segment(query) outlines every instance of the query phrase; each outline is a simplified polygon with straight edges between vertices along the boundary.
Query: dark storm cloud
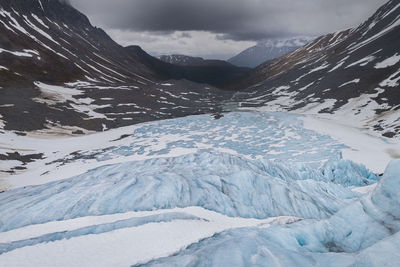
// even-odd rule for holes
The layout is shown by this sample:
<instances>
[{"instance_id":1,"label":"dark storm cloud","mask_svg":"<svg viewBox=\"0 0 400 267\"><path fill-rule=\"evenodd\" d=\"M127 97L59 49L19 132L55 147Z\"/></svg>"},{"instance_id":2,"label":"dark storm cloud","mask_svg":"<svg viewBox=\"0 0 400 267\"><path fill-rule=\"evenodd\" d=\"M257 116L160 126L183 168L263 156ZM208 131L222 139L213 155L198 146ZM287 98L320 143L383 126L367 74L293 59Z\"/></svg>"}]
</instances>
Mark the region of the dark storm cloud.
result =
<instances>
[{"instance_id":1,"label":"dark storm cloud","mask_svg":"<svg viewBox=\"0 0 400 267\"><path fill-rule=\"evenodd\" d=\"M89 15L95 23L107 28L144 32L203 31L207 31L219 34L219 38L238 40L258 40L273 37L301 34L315 35L349 27L356 25L369 16L378 6L383 4L383 0L112 0L71 0L72 4Z\"/></svg>"}]
</instances>

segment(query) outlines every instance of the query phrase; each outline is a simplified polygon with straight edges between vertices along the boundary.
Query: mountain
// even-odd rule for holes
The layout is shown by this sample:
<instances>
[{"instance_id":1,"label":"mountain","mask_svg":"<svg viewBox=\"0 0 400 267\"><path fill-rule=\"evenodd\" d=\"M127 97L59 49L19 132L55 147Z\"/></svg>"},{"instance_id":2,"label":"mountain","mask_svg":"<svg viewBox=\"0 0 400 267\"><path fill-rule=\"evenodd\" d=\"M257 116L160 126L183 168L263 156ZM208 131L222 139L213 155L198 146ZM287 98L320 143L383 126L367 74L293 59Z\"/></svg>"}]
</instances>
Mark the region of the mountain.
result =
<instances>
[{"instance_id":1,"label":"mountain","mask_svg":"<svg viewBox=\"0 0 400 267\"><path fill-rule=\"evenodd\" d=\"M135 55L145 65L150 69L151 69L160 77L164 79L171 79L180 80L184 79L199 83L206 83L218 87L223 87L227 82L244 76L250 72L250 68L238 67L224 61L218 60L204 60L200 58L196 58L185 56L183 56L187 62L186 64L177 64L156 58L150 55L138 46L133 46L135 45L124 48L130 53Z\"/></svg>"},{"instance_id":2,"label":"mountain","mask_svg":"<svg viewBox=\"0 0 400 267\"><path fill-rule=\"evenodd\" d=\"M54 0L45 1L37 0L0 0L1 37L0 43L1 49L1 63L7 79L2 79L1 83L13 85L38 81L53 83L61 83L76 80L94 79L104 83L115 83L128 82L139 83L154 76L151 70L146 68L132 56L125 52L123 47L114 42L104 31L91 25L86 16L82 14L64 1ZM137 76L142 75L147 78Z\"/></svg>"},{"instance_id":3,"label":"mountain","mask_svg":"<svg viewBox=\"0 0 400 267\"><path fill-rule=\"evenodd\" d=\"M158 57L158 58L163 61L172 64L181 65L185 66L189 65L193 66L193 65L197 66L202 64L204 61L204 59L200 57L194 57L183 55L162 55Z\"/></svg>"},{"instance_id":4,"label":"mountain","mask_svg":"<svg viewBox=\"0 0 400 267\"><path fill-rule=\"evenodd\" d=\"M0 88L0 126L6 130L27 131L51 129L69 133L78 133L108 129L148 121L202 113L217 113L238 106L242 108L256 108L265 110L320 114L337 118L347 123L369 128L387 137L398 136L400 129L398 115L400 103L398 74L399 70L399 9L395 1L391 1L378 10L376 14L356 28L322 36L307 45L281 57L262 64L250 72L249 68L241 68L222 61L190 59L199 63L184 66L167 63L151 56L137 46L122 47L116 43L102 30L91 25L87 17L63 1L15 0L0 0ZM298 39L272 42L276 48L300 44Z\"/></svg>"},{"instance_id":5,"label":"mountain","mask_svg":"<svg viewBox=\"0 0 400 267\"><path fill-rule=\"evenodd\" d=\"M29 131L45 129L59 129L68 133L76 132L80 133L92 130L99 131L145 121L202 113L217 112L226 93L208 84L223 84L225 80L247 73L247 69L233 66L227 67L216 66L211 69L204 67L177 68L145 54L141 49L123 47L113 41L102 29L92 26L86 16L75 9L65 1L51 0L0 0L0 88L0 126L7 130Z\"/></svg>"},{"instance_id":6,"label":"mountain","mask_svg":"<svg viewBox=\"0 0 400 267\"><path fill-rule=\"evenodd\" d=\"M295 50L305 45L310 42L316 38L308 37L291 37L293 38L275 39L271 39L258 43L258 44L243 51L237 55L227 61L237 66L248 67L253 68L265 62L276 58L286 54Z\"/></svg>"},{"instance_id":7,"label":"mountain","mask_svg":"<svg viewBox=\"0 0 400 267\"><path fill-rule=\"evenodd\" d=\"M232 64L222 60L206 60L200 57L194 57L183 55L163 55L158 57L161 60L168 63L176 65L187 66L227 66L232 67Z\"/></svg>"},{"instance_id":8,"label":"mountain","mask_svg":"<svg viewBox=\"0 0 400 267\"><path fill-rule=\"evenodd\" d=\"M230 89L243 90L234 96L233 102L238 102L240 107L257 108L264 110L287 111L302 113L310 113L337 119L349 124L368 128L387 137L400 136L400 6L396 0L392 0L385 4L370 18L357 27L319 37L314 41L295 51L269 62L260 65L244 78L231 83Z\"/></svg>"}]
</instances>

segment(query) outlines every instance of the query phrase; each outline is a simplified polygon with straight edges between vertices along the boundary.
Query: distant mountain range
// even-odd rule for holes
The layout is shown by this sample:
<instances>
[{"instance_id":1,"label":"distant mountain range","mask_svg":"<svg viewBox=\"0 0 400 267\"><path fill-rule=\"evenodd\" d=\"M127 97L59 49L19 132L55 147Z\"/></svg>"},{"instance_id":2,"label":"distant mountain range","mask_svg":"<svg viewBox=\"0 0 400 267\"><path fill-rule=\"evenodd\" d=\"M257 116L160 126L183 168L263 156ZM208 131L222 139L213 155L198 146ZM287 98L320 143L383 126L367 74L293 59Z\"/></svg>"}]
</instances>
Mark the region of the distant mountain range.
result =
<instances>
[{"instance_id":1,"label":"distant mountain range","mask_svg":"<svg viewBox=\"0 0 400 267\"><path fill-rule=\"evenodd\" d=\"M164 55L157 57L161 60L168 63L177 65L186 66L227 66L232 67L233 65L225 61L221 60L206 59L199 57L195 57L184 55Z\"/></svg>"},{"instance_id":2,"label":"distant mountain range","mask_svg":"<svg viewBox=\"0 0 400 267\"><path fill-rule=\"evenodd\" d=\"M295 50L305 45L315 39L315 37L308 37L300 36L302 37L297 37L277 39L270 39L259 43L255 46L249 48L243 51L237 55L227 61L237 66L248 67L253 68L265 62L276 58L286 54Z\"/></svg>"},{"instance_id":3,"label":"distant mountain range","mask_svg":"<svg viewBox=\"0 0 400 267\"><path fill-rule=\"evenodd\" d=\"M184 79L198 83L206 83L215 86L220 87L224 86L226 82L236 78L244 77L244 75L250 73L250 68L240 67L235 66L227 62L220 60L205 60L201 58L181 55L177 57L171 56L163 56L159 58L154 57L145 52L141 47L133 45L125 48L129 52L137 57L139 61L150 69L160 77L165 80L171 79L178 80L182 80Z\"/></svg>"}]
</instances>

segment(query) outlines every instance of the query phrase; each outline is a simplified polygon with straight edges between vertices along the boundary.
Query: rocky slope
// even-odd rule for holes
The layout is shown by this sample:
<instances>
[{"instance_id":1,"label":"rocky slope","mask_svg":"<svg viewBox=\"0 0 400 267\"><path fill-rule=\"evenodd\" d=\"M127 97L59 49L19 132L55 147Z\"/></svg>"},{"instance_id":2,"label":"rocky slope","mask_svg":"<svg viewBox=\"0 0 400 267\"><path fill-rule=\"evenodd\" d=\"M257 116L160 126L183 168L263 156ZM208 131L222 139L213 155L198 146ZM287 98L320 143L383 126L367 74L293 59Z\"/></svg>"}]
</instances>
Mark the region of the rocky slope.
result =
<instances>
[{"instance_id":1,"label":"rocky slope","mask_svg":"<svg viewBox=\"0 0 400 267\"><path fill-rule=\"evenodd\" d=\"M193 83L185 80L193 80L199 83L217 83L232 77L238 77L242 72L235 67L221 70L222 75L216 74L216 69L198 71L194 69L187 70L183 67L169 70L171 66L155 58L143 56L142 50L125 48L117 44L102 30L91 25L87 17L63 1L53 0L46 1L36 0L0 0L0 124L4 129L25 131L38 130L45 128L62 128L72 132L81 133L87 130L102 130L146 121L216 111L224 93L211 86ZM175 82L162 82L170 79L183 79Z\"/></svg>"},{"instance_id":2,"label":"rocky slope","mask_svg":"<svg viewBox=\"0 0 400 267\"><path fill-rule=\"evenodd\" d=\"M151 56L137 46L122 47L116 43L102 30L91 25L85 16L66 3L55 0L44 1L34 0L0 0L0 126L6 130L29 131L45 129L61 129L67 133L81 134L93 130L98 131L148 121L202 113L217 113L234 108L254 108L269 111L287 111L316 114L336 118L343 122L369 128L387 137L399 136L400 92L399 88L400 62L399 39L400 10L398 1L390 1L381 8L369 19L356 28L322 36L305 46L272 61L262 64L251 72L246 68L239 68L229 64L205 60L203 65L185 66L166 63ZM229 90L218 90L215 85Z\"/></svg>"},{"instance_id":3,"label":"rocky slope","mask_svg":"<svg viewBox=\"0 0 400 267\"><path fill-rule=\"evenodd\" d=\"M216 66L231 66L231 64L225 61L221 60L207 60L203 58L199 57L195 57L184 55L163 55L158 57L161 60L168 63L177 65L186 66L211 66L209 65Z\"/></svg>"},{"instance_id":4,"label":"rocky slope","mask_svg":"<svg viewBox=\"0 0 400 267\"><path fill-rule=\"evenodd\" d=\"M245 90L234 97L234 102L240 102L240 107L261 107L265 110L279 110L326 115L330 117L335 117L347 123L366 127L379 132L385 136L392 137L400 134L400 50L400 3L393 0L385 4L370 18L356 28L350 29L319 37L313 42L293 52L259 66L246 77L231 84L231 88Z\"/></svg>"}]
</instances>

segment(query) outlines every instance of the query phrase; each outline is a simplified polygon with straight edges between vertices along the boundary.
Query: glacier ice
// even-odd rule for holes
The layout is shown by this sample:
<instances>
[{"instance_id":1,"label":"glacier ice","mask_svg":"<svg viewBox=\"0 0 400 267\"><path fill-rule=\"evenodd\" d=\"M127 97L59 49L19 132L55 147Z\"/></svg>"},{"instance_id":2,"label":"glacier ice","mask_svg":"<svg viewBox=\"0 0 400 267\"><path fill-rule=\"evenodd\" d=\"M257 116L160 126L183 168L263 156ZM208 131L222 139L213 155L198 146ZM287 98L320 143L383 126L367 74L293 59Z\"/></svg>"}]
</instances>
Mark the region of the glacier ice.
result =
<instances>
[{"instance_id":1,"label":"glacier ice","mask_svg":"<svg viewBox=\"0 0 400 267\"><path fill-rule=\"evenodd\" d=\"M350 203L359 197L359 194L352 191L347 186L348 174L358 176L364 174L362 181L374 182L378 179L363 166L344 161L335 164L327 163L321 172L304 166L286 166L280 163L263 160L250 160L224 153L203 152L172 158L161 158L103 166L76 177L43 185L27 187L8 191L0 195L0 205L3 212L0 215L0 230L5 231L28 225L92 215L100 215L131 211L136 211L180 207L199 206L231 216L263 218L285 215L306 218L325 218L337 212L339 208ZM340 166L341 179L333 179L336 170L335 166ZM334 170L328 175L326 169Z\"/></svg>"},{"instance_id":2,"label":"glacier ice","mask_svg":"<svg viewBox=\"0 0 400 267\"><path fill-rule=\"evenodd\" d=\"M229 152L252 159L259 158L294 164L305 164L318 168L323 163L330 160L336 160L341 158L340 150L347 147L326 135L319 134L313 131L305 129L300 115L279 113L235 112L226 114L218 120L213 119L208 115L189 116L184 118L166 120L142 124L129 133L133 136L133 140L125 139L125 144L113 146L111 142L109 148L88 152L84 156L90 158L95 156L96 160L101 162L116 158L135 155L150 156L159 156L168 155L176 148L212 151Z\"/></svg>"},{"instance_id":3,"label":"glacier ice","mask_svg":"<svg viewBox=\"0 0 400 267\"><path fill-rule=\"evenodd\" d=\"M147 265L170 266L247 266L251 265L268 266L367 266L398 265L400 257L398 252L400 223L400 160L394 160L387 168L383 177L379 177L364 166L341 158L340 150L346 147L329 137L304 129L298 115L274 113L249 113L229 113L218 120L213 120L207 115L195 116L140 125L134 128L133 137L117 143L110 141L99 151L82 151L81 156L98 162L101 166L76 176L35 186L27 186L0 193L0 233L15 237L10 241L0 240L0 260L25 253L31 248L39 249L49 244L72 244L89 236L101 237L156 224L163 225L179 222L183 225L194 225L205 220L189 213L168 211L168 209L197 207L232 217L267 219L278 216L294 216L283 225L272 225L254 224L237 227L227 227L196 239L187 247L179 247L172 256L151 258L145 261ZM66 225L70 223L69 219L97 218L102 215L119 217L132 211L157 212L152 215L119 219L106 223L90 224L65 230L47 231L18 239L18 231L28 231L31 226L46 228L48 224L59 222ZM106 164L109 159L139 154L155 157L150 159ZM170 152L177 148L187 148L194 153L177 156ZM375 184L373 191L361 194L358 188Z\"/></svg>"},{"instance_id":4,"label":"glacier ice","mask_svg":"<svg viewBox=\"0 0 400 267\"><path fill-rule=\"evenodd\" d=\"M393 160L387 168L384 176L374 191L342 209L331 217L320 221L306 220L289 225L272 227L267 229L247 228L231 230L219 234L192 245L173 256L152 261L145 265L154 266L178 266L182 264L188 266L300 266L400 266L400 255L399 251L400 237L399 233L400 227L399 198L400 180L400 160Z\"/></svg>"}]
</instances>

